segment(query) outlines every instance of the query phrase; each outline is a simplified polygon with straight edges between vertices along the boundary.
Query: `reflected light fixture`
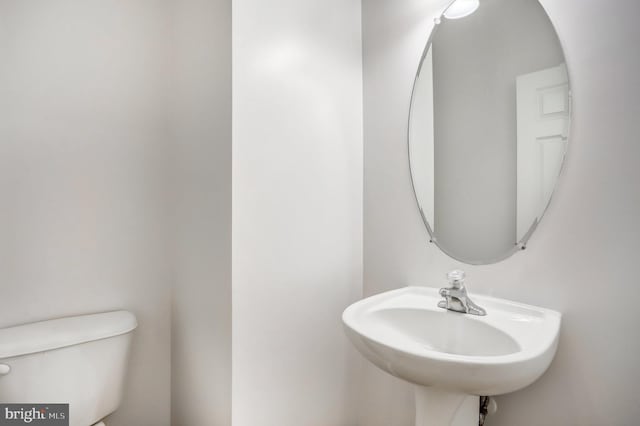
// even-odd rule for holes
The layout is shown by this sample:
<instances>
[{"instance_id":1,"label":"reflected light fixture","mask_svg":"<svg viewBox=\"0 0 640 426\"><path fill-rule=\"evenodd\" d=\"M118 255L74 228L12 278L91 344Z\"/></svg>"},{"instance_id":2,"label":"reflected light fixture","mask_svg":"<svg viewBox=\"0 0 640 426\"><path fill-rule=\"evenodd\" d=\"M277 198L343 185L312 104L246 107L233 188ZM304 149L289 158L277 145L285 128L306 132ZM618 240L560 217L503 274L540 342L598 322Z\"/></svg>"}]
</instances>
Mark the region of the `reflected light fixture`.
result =
<instances>
[{"instance_id":1,"label":"reflected light fixture","mask_svg":"<svg viewBox=\"0 0 640 426\"><path fill-rule=\"evenodd\" d=\"M471 14L477 10L479 6L479 0L455 0L445 11L443 15L448 19L457 19L465 17Z\"/></svg>"}]
</instances>

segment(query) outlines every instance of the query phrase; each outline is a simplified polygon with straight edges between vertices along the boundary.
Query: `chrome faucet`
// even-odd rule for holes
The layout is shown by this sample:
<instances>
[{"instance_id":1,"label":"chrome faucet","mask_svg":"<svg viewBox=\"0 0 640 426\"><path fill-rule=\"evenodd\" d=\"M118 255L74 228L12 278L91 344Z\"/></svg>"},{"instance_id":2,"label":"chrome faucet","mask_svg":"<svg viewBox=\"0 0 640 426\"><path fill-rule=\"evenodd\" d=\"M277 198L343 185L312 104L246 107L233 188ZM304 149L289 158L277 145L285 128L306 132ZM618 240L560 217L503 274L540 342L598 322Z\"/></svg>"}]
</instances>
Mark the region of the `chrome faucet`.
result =
<instances>
[{"instance_id":1,"label":"chrome faucet","mask_svg":"<svg viewBox=\"0 0 640 426\"><path fill-rule=\"evenodd\" d=\"M482 316L486 315L486 311L477 305L468 297L466 289L464 285L465 274L464 271L459 270L455 270L448 273L447 277L451 286L447 288L441 288L439 292L444 299L438 303L438 307L453 311L458 312Z\"/></svg>"}]
</instances>

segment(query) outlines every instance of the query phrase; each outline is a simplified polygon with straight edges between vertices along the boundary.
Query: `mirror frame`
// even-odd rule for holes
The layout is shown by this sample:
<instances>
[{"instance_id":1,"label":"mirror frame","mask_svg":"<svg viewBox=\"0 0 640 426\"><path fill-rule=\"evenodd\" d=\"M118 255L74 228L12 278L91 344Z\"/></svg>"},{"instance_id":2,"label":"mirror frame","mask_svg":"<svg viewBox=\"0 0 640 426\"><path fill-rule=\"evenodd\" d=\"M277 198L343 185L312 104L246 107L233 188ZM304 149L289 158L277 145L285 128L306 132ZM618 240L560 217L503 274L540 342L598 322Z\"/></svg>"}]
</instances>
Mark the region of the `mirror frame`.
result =
<instances>
[{"instance_id":1,"label":"mirror frame","mask_svg":"<svg viewBox=\"0 0 640 426\"><path fill-rule=\"evenodd\" d=\"M558 188L559 181L565 173L568 152L570 148L572 131L574 123L573 114L573 95L571 74L564 46L555 25L544 7L539 0L536 0L547 16L555 33L564 58L567 72L568 98L568 105L570 122L567 131L567 145L563 154L556 182L547 202L539 217L530 227L520 241L516 242L511 250L506 251L504 255L485 261L471 261L462 259L454 255L439 244L432 228L425 216L417 194L411 159L411 126L414 108L413 107L417 84L424 61L432 45L434 36L443 19L448 19L444 15L456 0L452 0L434 20L434 24L421 55L413 82L409 104L409 111L407 125L407 153L412 191L421 217L429 236L429 242L435 244L444 254L457 261L471 265L485 265L494 264L509 258L517 252L525 250L530 239L550 206Z\"/></svg>"}]
</instances>

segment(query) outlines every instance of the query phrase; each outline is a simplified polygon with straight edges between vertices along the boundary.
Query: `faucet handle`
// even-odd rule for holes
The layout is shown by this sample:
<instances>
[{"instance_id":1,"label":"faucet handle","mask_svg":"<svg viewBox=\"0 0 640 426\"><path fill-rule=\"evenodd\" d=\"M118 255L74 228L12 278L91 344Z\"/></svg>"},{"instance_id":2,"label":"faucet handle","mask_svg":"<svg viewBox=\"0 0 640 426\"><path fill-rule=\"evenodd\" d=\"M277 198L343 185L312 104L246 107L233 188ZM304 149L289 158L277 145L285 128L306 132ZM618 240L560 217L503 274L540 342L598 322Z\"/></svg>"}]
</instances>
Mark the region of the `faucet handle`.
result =
<instances>
[{"instance_id":1,"label":"faucet handle","mask_svg":"<svg viewBox=\"0 0 640 426\"><path fill-rule=\"evenodd\" d=\"M451 286L451 287L455 288L459 288L463 286L464 284L465 276L465 272L461 270L451 270L447 275L447 279L448 279Z\"/></svg>"}]
</instances>

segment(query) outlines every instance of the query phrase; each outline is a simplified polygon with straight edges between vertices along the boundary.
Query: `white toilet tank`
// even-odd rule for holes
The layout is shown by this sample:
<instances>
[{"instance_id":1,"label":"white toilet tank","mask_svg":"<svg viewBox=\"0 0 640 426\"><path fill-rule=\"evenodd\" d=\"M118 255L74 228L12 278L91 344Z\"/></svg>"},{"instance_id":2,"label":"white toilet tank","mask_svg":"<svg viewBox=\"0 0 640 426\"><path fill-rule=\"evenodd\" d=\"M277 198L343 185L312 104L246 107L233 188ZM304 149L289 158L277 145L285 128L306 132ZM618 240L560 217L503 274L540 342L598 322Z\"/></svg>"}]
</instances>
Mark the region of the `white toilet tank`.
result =
<instances>
[{"instance_id":1,"label":"white toilet tank","mask_svg":"<svg viewBox=\"0 0 640 426\"><path fill-rule=\"evenodd\" d=\"M69 403L70 426L91 426L117 409L121 400L132 332L137 326L136 316L125 310L57 319L0 329L0 403Z\"/></svg>"}]
</instances>

